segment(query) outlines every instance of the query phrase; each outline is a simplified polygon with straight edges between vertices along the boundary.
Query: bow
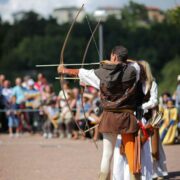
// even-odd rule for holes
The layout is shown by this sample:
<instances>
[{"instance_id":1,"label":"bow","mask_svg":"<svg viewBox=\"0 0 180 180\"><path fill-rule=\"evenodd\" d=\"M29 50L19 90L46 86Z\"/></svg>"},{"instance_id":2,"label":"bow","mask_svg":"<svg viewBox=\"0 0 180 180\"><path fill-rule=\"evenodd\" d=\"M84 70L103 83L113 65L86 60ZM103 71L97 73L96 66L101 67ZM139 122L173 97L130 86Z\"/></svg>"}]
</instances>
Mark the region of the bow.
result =
<instances>
[{"instance_id":1,"label":"bow","mask_svg":"<svg viewBox=\"0 0 180 180\"><path fill-rule=\"evenodd\" d=\"M75 23L78 17L84 6L84 3L79 10L77 14L70 27L70 29L69 29L64 42L63 45L62 50L61 48L60 61L60 65L63 65L64 63L64 51L66 47L68 40L69 37L71 33ZM72 113L71 107L70 106L68 102L68 100L66 96L66 94L63 87L63 76L61 73L60 77L60 81L61 87L63 94L65 100L67 105L70 112ZM75 121L76 124L81 133L85 134L84 133L83 131L80 127L79 124Z\"/></svg>"},{"instance_id":2,"label":"bow","mask_svg":"<svg viewBox=\"0 0 180 180\"><path fill-rule=\"evenodd\" d=\"M64 65L64 51L66 47L68 39L72 31L74 25L78 17L84 6L84 3L81 8L79 10L74 20L73 21L67 34L61 51L60 58L60 64L63 65ZM95 28L93 32L92 31L90 27L90 29L92 34L89 40L85 49L85 50L82 61L82 68L85 61L88 50L91 43L92 39L95 41L94 39L94 35L100 23L100 21L99 21ZM72 111L67 99L65 91L63 87L63 74L61 74L60 77L60 81L61 87L63 94L65 100L67 105L70 112L72 113ZM82 103L82 107L85 118L87 128L88 126L88 130L90 129L88 123L84 108L83 103L83 91L81 95L82 97L81 96ZM85 133L80 127L79 124L75 121L76 124L79 130L82 134L86 134ZM95 142L94 140L94 142L96 146L97 148L97 146ZM90 26L88 22L89 28ZM97 46L96 47L97 49Z\"/></svg>"}]
</instances>

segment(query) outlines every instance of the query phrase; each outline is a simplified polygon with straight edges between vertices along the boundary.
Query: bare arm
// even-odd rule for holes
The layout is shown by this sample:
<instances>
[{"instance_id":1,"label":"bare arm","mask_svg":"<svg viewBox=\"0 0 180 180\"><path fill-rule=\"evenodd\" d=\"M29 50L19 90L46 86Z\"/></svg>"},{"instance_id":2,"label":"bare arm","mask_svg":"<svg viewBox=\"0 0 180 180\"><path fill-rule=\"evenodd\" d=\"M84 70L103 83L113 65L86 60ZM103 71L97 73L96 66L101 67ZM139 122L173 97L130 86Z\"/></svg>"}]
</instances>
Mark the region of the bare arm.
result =
<instances>
[{"instance_id":1,"label":"bare arm","mask_svg":"<svg viewBox=\"0 0 180 180\"><path fill-rule=\"evenodd\" d=\"M88 86L91 86L97 89L101 88L100 87L100 80L95 74L93 69L89 70L83 69L70 69L64 68L61 64L58 68L58 73L61 74L66 74L72 76L78 76L80 80L80 83L82 83Z\"/></svg>"}]
</instances>

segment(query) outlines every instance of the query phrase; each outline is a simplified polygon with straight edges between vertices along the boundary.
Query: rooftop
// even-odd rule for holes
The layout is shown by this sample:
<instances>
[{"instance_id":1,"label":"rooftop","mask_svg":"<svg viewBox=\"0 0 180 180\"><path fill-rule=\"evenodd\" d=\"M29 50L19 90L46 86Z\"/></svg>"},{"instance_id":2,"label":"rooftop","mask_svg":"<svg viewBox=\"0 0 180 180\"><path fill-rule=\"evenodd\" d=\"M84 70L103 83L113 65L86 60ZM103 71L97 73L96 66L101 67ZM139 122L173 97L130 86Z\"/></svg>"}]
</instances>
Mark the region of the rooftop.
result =
<instances>
[{"instance_id":1,"label":"rooftop","mask_svg":"<svg viewBox=\"0 0 180 180\"><path fill-rule=\"evenodd\" d=\"M80 8L73 6L69 7L63 7L54 9L54 11L66 11L79 10Z\"/></svg>"}]
</instances>

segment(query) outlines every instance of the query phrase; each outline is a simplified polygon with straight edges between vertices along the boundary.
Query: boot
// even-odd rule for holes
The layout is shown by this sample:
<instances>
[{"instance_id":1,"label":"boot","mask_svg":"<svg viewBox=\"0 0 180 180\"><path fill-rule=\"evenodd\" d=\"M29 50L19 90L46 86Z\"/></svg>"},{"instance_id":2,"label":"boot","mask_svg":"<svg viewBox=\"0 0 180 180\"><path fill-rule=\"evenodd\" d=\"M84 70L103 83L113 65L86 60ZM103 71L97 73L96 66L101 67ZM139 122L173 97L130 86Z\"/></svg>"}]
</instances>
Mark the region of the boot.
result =
<instances>
[{"instance_id":1,"label":"boot","mask_svg":"<svg viewBox=\"0 0 180 180\"><path fill-rule=\"evenodd\" d=\"M109 174L101 172L99 175L99 179L97 180L110 180L110 174L108 173Z\"/></svg>"},{"instance_id":2,"label":"boot","mask_svg":"<svg viewBox=\"0 0 180 180\"><path fill-rule=\"evenodd\" d=\"M134 174L130 173L130 180L141 180L141 174Z\"/></svg>"}]
</instances>

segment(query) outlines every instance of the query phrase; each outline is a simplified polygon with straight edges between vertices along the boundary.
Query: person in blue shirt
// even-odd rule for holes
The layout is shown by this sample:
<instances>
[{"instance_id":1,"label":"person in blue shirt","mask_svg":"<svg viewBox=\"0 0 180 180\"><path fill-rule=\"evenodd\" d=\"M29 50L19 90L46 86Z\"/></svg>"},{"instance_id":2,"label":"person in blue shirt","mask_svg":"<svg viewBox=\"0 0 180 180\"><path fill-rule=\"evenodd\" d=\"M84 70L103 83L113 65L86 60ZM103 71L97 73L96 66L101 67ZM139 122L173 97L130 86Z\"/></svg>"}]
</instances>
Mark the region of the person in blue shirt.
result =
<instances>
[{"instance_id":1,"label":"person in blue shirt","mask_svg":"<svg viewBox=\"0 0 180 180\"><path fill-rule=\"evenodd\" d=\"M22 86L22 82L21 78L17 77L19 78L16 78L15 83L16 85L13 89L13 94L12 92L13 96L17 97L16 98L16 102L19 106L24 103L25 99L25 93L26 89Z\"/></svg>"},{"instance_id":2,"label":"person in blue shirt","mask_svg":"<svg viewBox=\"0 0 180 180\"><path fill-rule=\"evenodd\" d=\"M20 136L19 135L19 125L18 110L18 106L16 102L16 97L14 96L12 96L10 100L9 110L7 111L8 125L9 129L9 133L10 137L13 137L13 128L15 128L16 132L16 137Z\"/></svg>"}]
</instances>

